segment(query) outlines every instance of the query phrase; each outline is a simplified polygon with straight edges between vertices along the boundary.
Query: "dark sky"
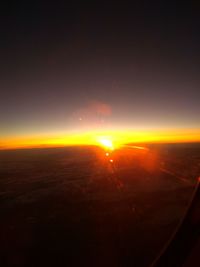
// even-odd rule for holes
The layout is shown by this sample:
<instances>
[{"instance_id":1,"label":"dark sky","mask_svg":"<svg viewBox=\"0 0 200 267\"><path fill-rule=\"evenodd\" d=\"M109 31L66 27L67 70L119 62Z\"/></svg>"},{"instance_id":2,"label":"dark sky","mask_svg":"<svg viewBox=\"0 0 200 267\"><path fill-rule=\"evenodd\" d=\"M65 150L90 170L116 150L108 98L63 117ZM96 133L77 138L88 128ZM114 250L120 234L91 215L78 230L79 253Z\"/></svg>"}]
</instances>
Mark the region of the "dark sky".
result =
<instances>
[{"instance_id":1,"label":"dark sky","mask_svg":"<svg viewBox=\"0 0 200 267\"><path fill-rule=\"evenodd\" d=\"M199 5L189 1L186 5L160 1L140 1L128 6L123 2L101 2L89 5L76 2L72 4L68 1L49 3L23 1L15 1L15 4L1 7L0 25L1 29L0 56L0 136L15 136L64 131L69 132L75 130L82 131L93 127L124 128L200 128L200 81L199 70L200 66L199 49Z\"/></svg>"}]
</instances>

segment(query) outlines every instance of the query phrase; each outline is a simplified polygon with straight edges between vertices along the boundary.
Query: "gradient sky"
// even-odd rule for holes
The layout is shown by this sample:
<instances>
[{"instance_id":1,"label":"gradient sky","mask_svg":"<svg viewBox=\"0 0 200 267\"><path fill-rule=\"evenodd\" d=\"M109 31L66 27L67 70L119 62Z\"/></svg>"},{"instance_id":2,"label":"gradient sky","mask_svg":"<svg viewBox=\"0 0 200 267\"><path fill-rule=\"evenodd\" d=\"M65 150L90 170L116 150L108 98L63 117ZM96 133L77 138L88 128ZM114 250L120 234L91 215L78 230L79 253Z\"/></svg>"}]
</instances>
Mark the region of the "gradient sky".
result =
<instances>
[{"instance_id":1,"label":"gradient sky","mask_svg":"<svg viewBox=\"0 0 200 267\"><path fill-rule=\"evenodd\" d=\"M130 129L200 129L200 87L199 29L198 25L199 5L191 2L187 4L177 5L173 3L152 4L152 1L138 1L136 5L126 6L123 1L119 4L99 2L89 6L81 4L65 4L69 1L51 3L33 2L17 2L13 5L4 6L1 10L2 14L0 21L1 28L0 61L0 138L5 139L27 136L37 136L43 134L69 134L99 129L110 129L115 130Z\"/></svg>"}]
</instances>

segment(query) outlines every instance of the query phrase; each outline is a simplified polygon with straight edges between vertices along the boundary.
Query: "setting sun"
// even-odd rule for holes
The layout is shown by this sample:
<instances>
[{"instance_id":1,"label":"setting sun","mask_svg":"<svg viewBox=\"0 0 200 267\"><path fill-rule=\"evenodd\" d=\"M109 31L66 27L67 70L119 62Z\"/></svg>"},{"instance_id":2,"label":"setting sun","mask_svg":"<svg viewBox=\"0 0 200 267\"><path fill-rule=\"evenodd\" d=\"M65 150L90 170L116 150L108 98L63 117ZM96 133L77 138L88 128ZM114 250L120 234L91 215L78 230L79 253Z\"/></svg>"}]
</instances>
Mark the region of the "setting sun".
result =
<instances>
[{"instance_id":1,"label":"setting sun","mask_svg":"<svg viewBox=\"0 0 200 267\"><path fill-rule=\"evenodd\" d=\"M100 145L107 149L112 150L114 150L114 146L112 140L107 138L101 138L97 141L99 141Z\"/></svg>"}]
</instances>

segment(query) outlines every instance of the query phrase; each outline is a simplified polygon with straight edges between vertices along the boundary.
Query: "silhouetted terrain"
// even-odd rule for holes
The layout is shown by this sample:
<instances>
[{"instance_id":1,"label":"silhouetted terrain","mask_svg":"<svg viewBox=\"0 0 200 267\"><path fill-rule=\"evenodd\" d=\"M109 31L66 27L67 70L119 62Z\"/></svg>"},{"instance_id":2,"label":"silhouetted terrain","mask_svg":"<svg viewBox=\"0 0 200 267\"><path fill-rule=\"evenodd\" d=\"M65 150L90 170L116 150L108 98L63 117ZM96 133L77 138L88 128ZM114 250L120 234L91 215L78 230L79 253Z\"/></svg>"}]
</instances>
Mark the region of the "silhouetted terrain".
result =
<instances>
[{"instance_id":1,"label":"silhouetted terrain","mask_svg":"<svg viewBox=\"0 0 200 267\"><path fill-rule=\"evenodd\" d=\"M151 145L146 149L139 149L128 147L111 152L106 156L104 150L96 147L78 147L0 151L0 234L1 266L110 266L148 266L168 239L181 219L187 207L200 171L200 144L169 144L167 145Z\"/></svg>"}]
</instances>

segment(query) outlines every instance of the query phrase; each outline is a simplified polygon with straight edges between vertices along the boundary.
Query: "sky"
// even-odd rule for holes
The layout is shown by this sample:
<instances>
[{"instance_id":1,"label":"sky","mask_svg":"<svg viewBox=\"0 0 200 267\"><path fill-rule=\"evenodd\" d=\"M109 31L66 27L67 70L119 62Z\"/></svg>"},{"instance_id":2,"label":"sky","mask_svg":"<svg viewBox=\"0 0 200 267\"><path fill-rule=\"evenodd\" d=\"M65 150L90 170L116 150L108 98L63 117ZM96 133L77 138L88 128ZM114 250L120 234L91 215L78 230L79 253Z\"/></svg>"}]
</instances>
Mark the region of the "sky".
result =
<instances>
[{"instance_id":1,"label":"sky","mask_svg":"<svg viewBox=\"0 0 200 267\"><path fill-rule=\"evenodd\" d=\"M126 132L126 135L148 132L165 134L184 136L185 140L200 140L200 108L199 101L200 97L199 54L199 29L198 25L199 5L189 1L185 4L177 5L168 1L137 1L128 6L122 2L108 2L96 1L92 4L65 1L52 3L32 1L18 1L14 4L2 6L0 20L1 33L0 56L0 147L12 146L13 142L20 144L43 143L53 142L59 139L66 142L77 136L83 136L93 132L122 132Z\"/></svg>"}]
</instances>

